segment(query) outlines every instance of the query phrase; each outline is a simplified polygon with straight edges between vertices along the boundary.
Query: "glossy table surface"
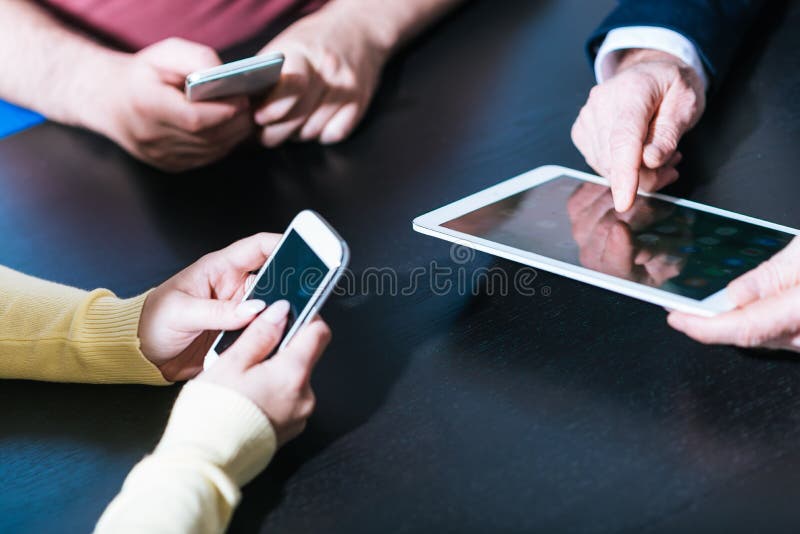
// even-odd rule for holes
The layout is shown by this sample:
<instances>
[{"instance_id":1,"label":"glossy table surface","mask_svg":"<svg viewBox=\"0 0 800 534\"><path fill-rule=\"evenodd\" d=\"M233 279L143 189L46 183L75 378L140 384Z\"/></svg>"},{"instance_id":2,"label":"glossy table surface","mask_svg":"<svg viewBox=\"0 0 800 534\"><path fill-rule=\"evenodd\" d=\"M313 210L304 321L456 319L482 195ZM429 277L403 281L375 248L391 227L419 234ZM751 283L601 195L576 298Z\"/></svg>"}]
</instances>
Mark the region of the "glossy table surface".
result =
<instances>
[{"instance_id":1,"label":"glossy table surface","mask_svg":"<svg viewBox=\"0 0 800 534\"><path fill-rule=\"evenodd\" d=\"M512 277L522 267L481 254L453 258L449 244L411 231L412 217L526 170L551 163L586 169L568 137L571 125L593 82L582 41L614 3L610 1L475 0L406 50L390 65L372 110L354 138L339 146L294 145L274 151L246 148L207 170L176 176L154 172L94 135L49 123L0 141L0 263L30 274L86 288L105 286L126 297L152 287L204 253L259 230L280 231L300 208L316 208L336 226L351 245L356 285L324 309L336 337L313 379L319 406L304 435L281 451L265 473L247 487L230 531L308 532L665 531L796 531L800 528L800 367L792 356L701 346L668 329L663 309L543 272L530 284L536 295L498 294L477 286L442 293L423 283L411 287L415 268L451 267L455 273L496 266ZM65 385L2 381L0 389L0 532L87 532L119 488L128 470L156 444L178 388ZM726 87L715 96L704 121L684 143L683 179L671 193L791 226L800 226L800 98L800 5L776 2L751 37ZM363 274L385 268L399 285L394 291Z\"/></svg>"}]
</instances>

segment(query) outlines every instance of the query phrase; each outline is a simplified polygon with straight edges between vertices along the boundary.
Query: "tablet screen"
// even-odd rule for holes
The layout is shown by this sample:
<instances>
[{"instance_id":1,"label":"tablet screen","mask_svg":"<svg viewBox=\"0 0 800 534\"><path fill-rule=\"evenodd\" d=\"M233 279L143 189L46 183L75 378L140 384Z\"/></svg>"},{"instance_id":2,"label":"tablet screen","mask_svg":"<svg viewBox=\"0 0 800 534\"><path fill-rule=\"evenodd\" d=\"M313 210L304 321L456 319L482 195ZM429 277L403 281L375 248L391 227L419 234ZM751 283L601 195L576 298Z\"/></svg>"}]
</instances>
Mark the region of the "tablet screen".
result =
<instances>
[{"instance_id":1,"label":"tablet screen","mask_svg":"<svg viewBox=\"0 0 800 534\"><path fill-rule=\"evenodd\" d=\"M729 282L773 256L795 237L791 234L652 198L639 196L631 210L622 214L616 213L609 187L566 176L561 176L444 223L443 227L525 251L530 252L698 300L702 300L725 288Z\"/></svg>"}]
</instances>

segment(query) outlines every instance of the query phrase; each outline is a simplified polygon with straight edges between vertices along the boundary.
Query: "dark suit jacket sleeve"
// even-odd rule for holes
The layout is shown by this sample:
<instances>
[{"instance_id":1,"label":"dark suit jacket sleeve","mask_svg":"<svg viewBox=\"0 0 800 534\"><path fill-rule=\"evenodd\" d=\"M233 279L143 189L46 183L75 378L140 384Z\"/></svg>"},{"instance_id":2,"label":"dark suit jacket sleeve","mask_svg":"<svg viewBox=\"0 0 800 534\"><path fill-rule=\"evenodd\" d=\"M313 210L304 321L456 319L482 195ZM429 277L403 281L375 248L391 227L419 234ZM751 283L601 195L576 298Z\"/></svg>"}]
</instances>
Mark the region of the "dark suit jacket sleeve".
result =
<instances>
[{"instance_id":1,"label":"dark suit jacket sleeve","mask_svg":"<svg viewBox=\"0 0 800 534\"><path fill-rule=\"evenodd\" d=\"M693 42L712 80L719 81L730 67L737 49L741 45L746 32L768 0L620 0L619 5L603 22L593 34L587 44L588 54L593 61L606 35L613 29L632 26L655 26L673 30L683 35Z\"/></svg>"}]
</instances>

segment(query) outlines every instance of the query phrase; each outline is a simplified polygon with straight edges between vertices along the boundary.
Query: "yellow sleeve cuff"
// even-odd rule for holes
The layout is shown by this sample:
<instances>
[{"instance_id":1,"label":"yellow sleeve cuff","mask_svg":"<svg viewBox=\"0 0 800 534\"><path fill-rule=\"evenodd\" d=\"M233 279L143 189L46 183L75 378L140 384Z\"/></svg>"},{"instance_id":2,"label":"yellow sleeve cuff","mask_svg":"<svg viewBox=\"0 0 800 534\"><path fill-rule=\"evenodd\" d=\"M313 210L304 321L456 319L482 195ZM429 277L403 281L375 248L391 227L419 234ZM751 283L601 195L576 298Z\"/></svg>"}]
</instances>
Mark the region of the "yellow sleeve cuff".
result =
<instances>
[{"instance_id":1,"label":"yellow sleeve cuff","mask_svg":"<svg viewBox=\"0 0 800 534\"><path fill-rule=\"evenodd\" d=\"M240 487L258 474L268 463L276 449L275 433L268 419L258 407L247 398L231 390L211 383L194 380L184 387L175 403L165 432L154 453L137 464L126 479L121 491L108 507L97 524L96 533L172 532L215 533L224 531L240 498Z\"/></svg>"},{"instance_id":2,"label":"yellow sleeve cuff","mask_svg":"<svg viewBox=\"0 0 800 534\"><path fill-rule=\"evenodd\" d=\"M141 353L138 329L142 308L149 292L129 299L119 299L106 290L96 290L91 292L85 302L85 306L77 313L72 327L73 337L78 345L81 356L82 373L89 381L104 383L132 383L154 385L170 385L169 381L164 378L159 369Z\"/></svg>"},{"instance_id":3,"label":"yellow sleeve cuff","mask_svg":"<svg viewBox=\"0 0 800 534\"><path fill-rule=\"evenodd\" d=\"M193 380L184 387L177 399L164 434L154 454L202 461L218 467L227 474L236 485L240 487L250 481L267 466L277 447L276 435L270 422L261 409L246 397L230 389L208 382Z\"/></svg>"},{"instance_id":4,"label":"yellow sleeve cuff","mask_svg":"<svg viewBox=\"0 0 800 534\"><path fill-rule=\"evenodd\" d=\"M141 352L138 336L139 317L147 294L128 299L120 299L108 290L98 289L90 292L34 278L0 266L0 377L7 378L63 382L168 384L159 371Z\"/></svg>"}]
</instances>

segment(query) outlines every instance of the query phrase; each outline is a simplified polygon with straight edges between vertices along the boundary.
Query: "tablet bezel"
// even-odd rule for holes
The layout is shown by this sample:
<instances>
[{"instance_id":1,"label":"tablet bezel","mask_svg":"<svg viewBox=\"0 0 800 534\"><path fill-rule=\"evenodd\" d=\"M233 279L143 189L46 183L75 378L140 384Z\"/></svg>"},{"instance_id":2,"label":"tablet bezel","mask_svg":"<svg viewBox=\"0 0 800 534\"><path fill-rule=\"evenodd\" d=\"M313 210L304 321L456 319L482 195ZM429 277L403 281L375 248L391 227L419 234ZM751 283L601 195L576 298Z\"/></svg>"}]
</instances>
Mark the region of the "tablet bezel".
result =
<instances>
[{"instance_id":1,"label":"tablet bezel","mask_svg":"<svg viewBox=\"0 0 800 534\"><path fill-rule=\"evenodd\" d=\"M446 228L441 225L480 208L562 176L567 176L588 182L608 186L608 182L601 177L560 166L550 165L532 170L418 217L413 222L413 229L418 232L514 261L668 308L704 316L711 316L734 308L724 289L701 301L619 278L586 268ZM794 235L800 235L799 230L729 211L666 195L639 191L640 195L659 199L679 205Z\"/></svg>"}]
</instances>

